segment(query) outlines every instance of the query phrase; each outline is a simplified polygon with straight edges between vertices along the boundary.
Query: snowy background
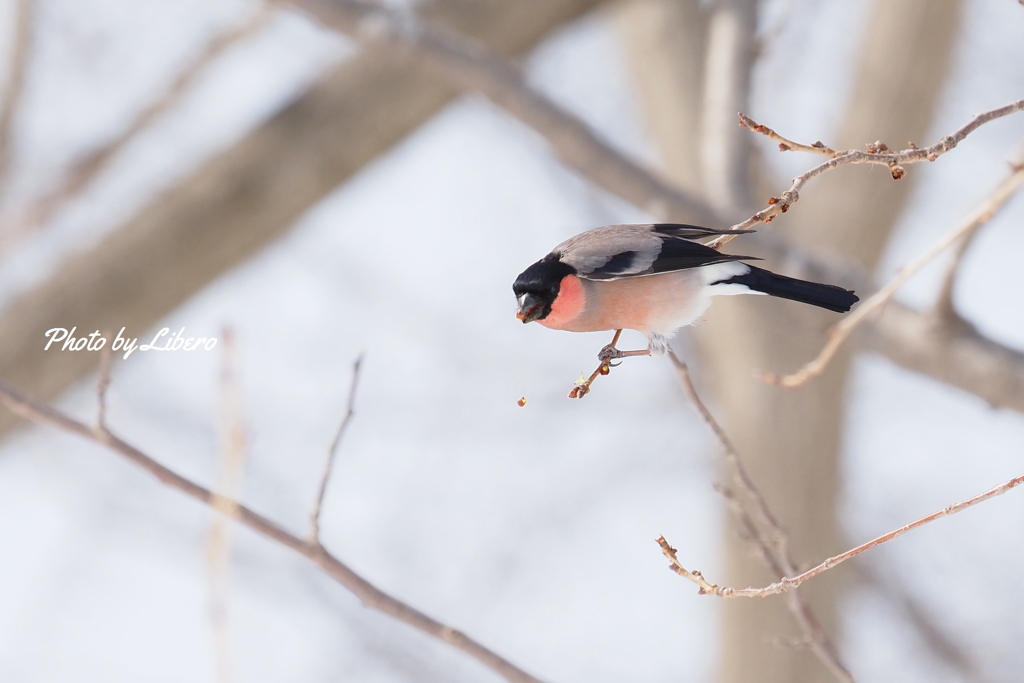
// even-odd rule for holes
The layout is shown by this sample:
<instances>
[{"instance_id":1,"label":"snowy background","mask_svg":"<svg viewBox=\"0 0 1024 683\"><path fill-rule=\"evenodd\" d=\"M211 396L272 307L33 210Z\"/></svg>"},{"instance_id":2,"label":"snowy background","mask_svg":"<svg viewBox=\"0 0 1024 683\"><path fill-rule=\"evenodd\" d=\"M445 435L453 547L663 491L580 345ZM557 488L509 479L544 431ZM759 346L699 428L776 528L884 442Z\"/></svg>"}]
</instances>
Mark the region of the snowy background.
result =
<instances>
[{"instance_id":1,"label":"snowy background","mask_svg":"<svg viewBox=\"0 0 1024 683\"><path fill-rule=\"evenodd\" d=\"M302 535L330 442L344 409L353 360L365 353L355 417L339 454L321 522L324 545L380 587L476 638L539 677L553 681L710 681L716 650L716 603L670 572L653 539L664 533L692 565L715 577L724 511L716 493L715 447L683 398L665 359L639 359L603 379L584 402L564 397L607 336L560 334L516 321L510 285L516 274L567 236L599 224L645 220L646 215L593 188L557 163L539 137L479 97L459 99L306 215L288 236L211 285L159 324L205 337L233 328L248 445L243 501ZM214 681L207 540L213 514L106 451L50 430L32 428L11 435L0 449L0 682ZM37 3L36 44L17 127L11 202L37 195L71 159L117 132L211 36L254 10L248 1L42 0ZM859 542L1024 472L1024 418L866 355L857 364L848 411L841 510L849 540ZM0 260L0 303L45 278L66 254L87 244L270 114L352 49L343 40L294 15L278 13L264 30L220 59L178 107L138 140L88 194L61 212L47 230ZM238 681L492 681L498 677L449 647L368 610L304 559L234 526L228 621ZM932 619L967 649L989 680L1017 680L1023 668L1024 494L1014 492L871 552L877 570L926 605ZM108 420L120 436L187 476L212 484L218 473L220 352L148 353L115 362ZM766 23L787 15L757 71L752 116L797 140L828 139L847 89L849 61L868 3L769 2ZM533 82L636 158L654 160L612 22L599 13L556 33L525 60ZM924 177L878 275L880 282L945 232L996 185L1024 131L1019 115L983 128L940 162L911 169ZM971 2L954 72L929 143L981 111L1024 97L1024 8L1008 0ZM999 341L1024 349L1019 257L1024 250L1024 200L1020 196L982 233L965 264L957 300L966 316ZM844 657L862 680L955 681L890 604L874 591L851 587L844 607ZM60 406L89 421L96 411L92 377L65 396ZM899 298L916 305L928 304L943 270L934 267L910 283ZM817 162L793 154L768 157L785 179ZM806 59L827 43L835 59ZM9 8L2 9L0 28L9 41Z\"/></svg>"}]
</instances>

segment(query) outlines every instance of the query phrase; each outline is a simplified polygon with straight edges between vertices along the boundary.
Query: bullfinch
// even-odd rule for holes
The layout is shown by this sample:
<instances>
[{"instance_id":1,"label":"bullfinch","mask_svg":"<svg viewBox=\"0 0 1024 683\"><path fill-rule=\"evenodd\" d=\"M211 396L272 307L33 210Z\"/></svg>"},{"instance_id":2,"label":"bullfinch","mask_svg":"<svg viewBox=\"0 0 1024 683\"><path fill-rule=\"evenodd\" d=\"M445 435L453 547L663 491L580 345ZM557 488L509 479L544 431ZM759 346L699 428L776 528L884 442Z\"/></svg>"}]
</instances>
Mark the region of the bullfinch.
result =
<instances>
[{"instance_id":1,"label":"bullfinch","mask_svg":"<svg viewBox=\"0 0 1024 683\"><path fill-rule=\"evenodd\" d=\"M518 303L517 317L524 323L535 321L551 329L582 332L630 329L643 333L649 339L648 349L622 352L609 345L602 352L602 358L664 353L672 336L678 329L695 321L707 310L712 294L765 294L846 313L858 299L854 292L837 286L790 278L740 262L757 258L726 254L692 240L724 234L715 230L683 224L636 224L599 227L567 239L519 275L512 286Z\"/></svg>"}]
</instances>

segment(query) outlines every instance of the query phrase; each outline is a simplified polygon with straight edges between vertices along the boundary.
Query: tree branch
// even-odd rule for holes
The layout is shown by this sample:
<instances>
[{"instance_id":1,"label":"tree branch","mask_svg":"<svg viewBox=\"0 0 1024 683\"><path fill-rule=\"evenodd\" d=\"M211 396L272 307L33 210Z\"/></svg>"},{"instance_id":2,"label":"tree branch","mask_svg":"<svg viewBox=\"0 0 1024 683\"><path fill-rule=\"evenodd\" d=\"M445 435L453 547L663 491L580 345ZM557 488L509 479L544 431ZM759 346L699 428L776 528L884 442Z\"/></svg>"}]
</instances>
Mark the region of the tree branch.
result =
<instances>
[{"instance_id":1,"label":"tree branch","mask_svg":"<svg viewBox=\"0 0 1024 683\"><path fill-rule=\"evenodd\" d=\"M906 174L903 165L935 160L953 149L971 133L981 126L995 120L1024 110L1024 100L1019 100L977 115L959 129L926 148L911 147L892 153L884 143L878 142L867 145L867 151L851 150L839 153L818 143L811 145L796 143L780 136L772 130L755 122L750 117L740 114L740 124L771 139L779 141L781 150L795 149L830 156L829 160L794 178L790 187L778 196L769 199L766 207L741 223L732 226L732 230L748 229L761 222L769 223L778 215L785 212L800 199L800 193L807 182L816 176L844 165L857 164L885 165L889 168L894 179L901 179ZM720 248L733 239L736 235L724 235L707 243L714 248Z\"/></svg>"},{"instance_id":2,"label":"tree branch","mask_svg":"<svg viewBox=\"0 0 1024 683\"><path fill-rule=\"evenodd\" d=\"M899 288L914 274L948 248L958 242L969 239L977 230L988 222L1014 195L1024 182L1024 165L1015 166L1010 174L985 201L966 217L964 221L899 271L896 277L866 300L861 302L852 313L847 316L831 330L828 341L817 357L795 372L787 375L765 374L766 380L788 388L798 387L823 372L840 347L855 329L875 311L889 302Z\"/></svg>"},{"instance_id":3,"label":"tree branch","mask_svg":"<svg viewBox=\"0 0 1024 683\"><path fill-rule=\"evenodd\" d=\"M357 597L365 606L388 615L401 622L445 642L467 654L513 683L543 683L463 633L434 619L376 587L334 556L317 541L305 540L281 527L238 501L214 492L166 467L101 426L91 427L46 404L39 402L0 379L0 402L19 417L76 435L86 440L106 447L152 475L163 484L180 491L191 498L212 508L271 540L305 557Z\"/></svg>"},{"instance_id":4,"label":"tree branch","mask_svg":"<svg viewBox=\"0 0 1024 683\"><path fill-rule=\"evenodd\" d=\"M931 313L917 311L896 301L891 301L877 317L867 320L854 336L859 347L873 352L908 370L919 373L971 393L995 408L1007 408L1024 414L1024 353L984 336L972 325L965 320L947 321Z\"/></svg>"},{"instance_id":5,"label":"tree branch","mask_svg":"<svg viewBox=\"0 0 1024 683\"><path fill-rule=\"evenodd\" d=\"M658 540L664 552L672 561L674 570L698 585L702 594L709 593L727 598L740 597L746 598L757 597L765 597L790 592L806 581L825 572L841 563L877 546L892 540L912 530L943 517L949 516L1004 493L1024 483L1024 474L996 486L982 493L951 505L880 536L838 555L829 558L807 571L759 588L739 588L723 587L708 581L698 572L686 570L675 556L676 551L662 538Z\"/></svg>"},{"instance_id":6,"label":"tree branch","mask_svg":"<svg viewBox=\"0 0 1024 683\"><path fill-rule=\"evenodd\" d=\"M790 554L788 537L750 477L737 451L723 429L706 406L695 389L687 366L670 349L669 356L676 370L680 385L690 401L719 443L733 491L725 491L727 500L734 503L741 523L753 542L757 545L767 566L779 579L795 573L795 566ZM853 682L852 676L840 659L837 651L820 625L809 605L798 592L788 592L788 607L802 630L812 651L838 680ZM670 559L673 570L697 584L701 593L719 593L719 587L706 581L700 572L687 570L676 558L675 551L662 536L657 540L666 556Z\"/></svg>"},{"instance_id":7,"label":"tree branch","mask_svg":"<svg viewBox=\"0 0 1024 683\"><path fill-rule=\"evenodd\" d=\"M319 544L320 518L327 487L339 447L354 415L354 404L360 373L362 361L361 354L353 364L346 411L329 449L317 496L310 516L311 524L309 540Z\"/></svg>"}]
</instances>

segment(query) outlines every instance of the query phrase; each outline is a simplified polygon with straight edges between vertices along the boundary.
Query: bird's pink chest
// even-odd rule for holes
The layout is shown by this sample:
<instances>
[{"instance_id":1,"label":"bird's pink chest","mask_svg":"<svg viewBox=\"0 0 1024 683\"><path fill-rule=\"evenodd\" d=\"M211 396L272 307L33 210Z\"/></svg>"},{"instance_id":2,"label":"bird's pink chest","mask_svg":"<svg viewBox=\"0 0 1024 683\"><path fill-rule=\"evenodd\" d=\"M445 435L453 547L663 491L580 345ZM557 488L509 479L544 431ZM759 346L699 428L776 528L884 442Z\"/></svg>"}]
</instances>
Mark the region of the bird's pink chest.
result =
<instances>
[{"instance_id":1,"label":"bird's pink chest","mask_svg":"<svg viewBox=\"0 0 1024 683\"><path fill-rule=\"evenodd\" d=\"M675 272L665 274L606 281L584 281L569 275L562 282L561 289L549 316L540 322L549 328L581 332L621 329L632 329L646 333L669 334L679 327L690 323L703 312L705 306L696 300L692 274Z\"/></svg>"}]
</instances>

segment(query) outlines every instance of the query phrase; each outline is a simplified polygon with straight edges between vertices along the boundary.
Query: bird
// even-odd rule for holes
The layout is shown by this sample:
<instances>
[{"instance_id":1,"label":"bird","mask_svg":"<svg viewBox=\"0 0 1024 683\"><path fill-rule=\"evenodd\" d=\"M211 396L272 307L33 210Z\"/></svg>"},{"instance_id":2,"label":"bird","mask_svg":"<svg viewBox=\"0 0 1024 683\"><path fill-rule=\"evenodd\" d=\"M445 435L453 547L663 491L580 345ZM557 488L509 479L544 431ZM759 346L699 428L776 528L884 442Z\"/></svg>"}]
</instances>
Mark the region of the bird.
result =
<instances>
[{"instance_id":1,"label":"bird","mask_svg":"<svg viewBox=\"0 0 1024 683\"><path fill-rule=\"evenodd\" d=\"M707 311L712 295L757 294L773 296L844 313L859 300L855 293L842 287L791 278L743 262L759 258L723 253L695 239L750 231L723 231L691 225L670 223L609 225L588 230L557 245L552 251L522 272L512 284L518 307L517 318L524 323L536 322L551 329L578 332L636 330L648 337L648 348L624 352L610 344L598 355L602 360L665 353L670 340L681 328L694 322Z\"/></svg>"}]
</instances>

